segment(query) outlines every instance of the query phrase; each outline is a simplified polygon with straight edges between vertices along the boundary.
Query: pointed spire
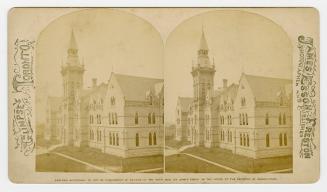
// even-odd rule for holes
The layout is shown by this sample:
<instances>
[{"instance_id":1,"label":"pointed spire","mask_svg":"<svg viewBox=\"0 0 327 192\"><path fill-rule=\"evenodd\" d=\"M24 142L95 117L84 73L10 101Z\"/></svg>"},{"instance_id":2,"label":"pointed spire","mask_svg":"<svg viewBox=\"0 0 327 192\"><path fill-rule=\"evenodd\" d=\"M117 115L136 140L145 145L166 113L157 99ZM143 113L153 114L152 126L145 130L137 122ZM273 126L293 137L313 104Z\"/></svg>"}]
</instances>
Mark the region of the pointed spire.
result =
<instances>
[{"instance_id":1,"label":"pointed spire","mask_svg":"<svg viewBox=\"0 0 327 192\"><path fill-rule=\"evenodd\" d=\"M75 37L75 36L73 28L71 32L70 44L69 45L69 49L72 49L77 50L78 49Z\"/></svg>"},{"instance_id":2,"label":"pointed spire","mask_svg":"<svg viewBox=\"0 0 327 192\"><path fill-rule=\"evenodd\" d=\"M202 36L201 37L199 50L208 50L208 47L204 32L203 27L202 25Z\"/></svg>"}]
</instances>

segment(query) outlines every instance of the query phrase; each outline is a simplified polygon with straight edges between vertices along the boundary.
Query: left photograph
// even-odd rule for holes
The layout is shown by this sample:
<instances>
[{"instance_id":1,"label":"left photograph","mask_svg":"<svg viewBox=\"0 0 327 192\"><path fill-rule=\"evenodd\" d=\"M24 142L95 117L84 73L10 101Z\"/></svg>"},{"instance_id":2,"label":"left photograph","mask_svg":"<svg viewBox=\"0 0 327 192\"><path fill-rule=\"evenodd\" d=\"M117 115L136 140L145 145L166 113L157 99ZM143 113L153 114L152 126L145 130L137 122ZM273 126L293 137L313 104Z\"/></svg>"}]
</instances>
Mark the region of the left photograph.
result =
<instances>
[{"instance_id":1,"label":"left photograph","mask_svg":"<svg viewBox=\"0 0 327 192\"><path fill-rule=\"evenodd\" d=\"M39 35L36 46L35 68L36 82L36 149L35 168L37 172L124 172L163 173L164 115L163 45L163 43L159 33L146 21L136 16L122 11L103 9L90 9L73 12L62 16L46 26Z\"/></svg>"}]
</instances>

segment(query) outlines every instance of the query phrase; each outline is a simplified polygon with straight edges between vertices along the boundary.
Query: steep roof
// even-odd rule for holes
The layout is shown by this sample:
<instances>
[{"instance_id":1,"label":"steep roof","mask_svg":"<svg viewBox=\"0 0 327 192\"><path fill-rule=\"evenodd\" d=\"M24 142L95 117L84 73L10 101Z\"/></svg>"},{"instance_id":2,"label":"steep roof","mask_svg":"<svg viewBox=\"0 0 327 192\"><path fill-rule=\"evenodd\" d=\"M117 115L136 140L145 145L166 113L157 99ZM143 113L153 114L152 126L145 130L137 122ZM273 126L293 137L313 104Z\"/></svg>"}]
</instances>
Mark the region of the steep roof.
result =
<instances>
[{"instance_id":1,"label":"steep roof","mask_svg":"<svg viewBox=\"0 0 327 192\"><path fill-rule=\"evenodd\" d=\"M102 91L103 94L105 94L108 87L108 84L106 83L102 83L100 84L95 87L82 90L81 95L82 98L84 98L88 97L97 92Z\"/></svg>"},{"instance_id":2,"label":"steep roof","mask_svg":"<svg viewBox=\"0 0 327 192\"><path fill-rule=\"evenodd\" d=\"M193 102L193 98L191 97L178 97L179 102L181 107L181 111L183 112L187 112L188 110L189 105Z\"/></svg>"},{"instance_id":3,"label":"steep roof","mask_svg":"<svg viewBox=\"0 0 327 192\"><path fill-rule=\"evenodd\" d=\"M204 32L202 30L202 34L201 37L199 50L208 50L208 47Z\"/></svg>"},{"instance_id":4,"label":"steep roof","mask_svg":"<svg viewBox=\"0 0 327 192\"><path fill-rule=\"evenodd\" d=\"M276 78L268 77L258 76L243 74L246 79L247 80L257 102L258 101L276 101L276 98L281 91L286 91L287 87L291 84L292 84L292 80L288 79Z\"/></svg>"},{"instance_id":5,"label":"steep roof","mask_svg":"<svg viewBox=\"0 0 327 192\"><path fill-rule=\"evenodd\" d=\"M114 73L111 74L116 78L116 79L119 85L126 100L135 101L144 101L146 98L146 93L149 89L154 88L155 84L162 82L163 82L163 79L150 78L146 77L142 77L126 75Z\"/></svg>"},{"instance_id":6,"label":"steep roof","mask_svg":"<svg viewBox=\"0 0 327 192\"><path fill-rule=\"evenodd\" d=\"M75 37L74 31L72 29L71 34L69 48L70 49L78 49Z\"/></svg>"}]
</instances>

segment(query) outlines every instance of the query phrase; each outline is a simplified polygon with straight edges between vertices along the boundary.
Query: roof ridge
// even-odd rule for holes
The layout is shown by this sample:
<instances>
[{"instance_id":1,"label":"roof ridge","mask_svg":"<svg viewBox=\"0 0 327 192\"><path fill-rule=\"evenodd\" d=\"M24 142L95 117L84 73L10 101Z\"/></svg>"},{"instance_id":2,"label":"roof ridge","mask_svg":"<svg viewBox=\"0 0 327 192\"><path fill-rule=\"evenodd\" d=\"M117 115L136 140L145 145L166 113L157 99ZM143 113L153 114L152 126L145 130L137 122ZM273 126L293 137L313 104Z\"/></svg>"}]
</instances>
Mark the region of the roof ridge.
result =
<instances>
[{"instance_id":1,"label":"roof ridge","mask_svg":"<svg viewBox=\"0 0 327 192\"><path fill-rule=\"evenodd\" d=\"M251 77L262 78L274 79L281 80L285 80L292 81L294 80L286 78L272 77L268 76L256 75L248 74L244 73L245 76Z\"/></svg>"},{"instance_id":2,"label":"roof ridge","mask_svg":"<svg viewBox=\"0 0 327 192\"><path fill-rule=\"evenodd\" d=\"M122 76L136 78L148 79L159 80L163 80L163 78L157 78L151 77L139 76L126 74L118 73L113 73L113 75Z\"/></svg>"}]
</instances>

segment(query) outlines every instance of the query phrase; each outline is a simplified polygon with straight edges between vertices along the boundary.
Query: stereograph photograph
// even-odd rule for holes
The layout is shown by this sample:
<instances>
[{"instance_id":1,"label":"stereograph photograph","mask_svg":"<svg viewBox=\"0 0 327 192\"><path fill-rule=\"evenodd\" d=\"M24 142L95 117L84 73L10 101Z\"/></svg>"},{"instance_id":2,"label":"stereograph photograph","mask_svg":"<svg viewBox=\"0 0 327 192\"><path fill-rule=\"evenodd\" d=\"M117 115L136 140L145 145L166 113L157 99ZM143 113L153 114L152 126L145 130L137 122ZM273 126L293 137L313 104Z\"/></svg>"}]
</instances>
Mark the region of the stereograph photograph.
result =
<instances>
[{"instance_id":1,"label":"stereograph photograph","mask_svg":"<svg viewBox=\"0 0 327 192\"><path fill-rule=\"evenodd\" d=\"M319 119L319 12L313 8L15 8L10 11L8 23L9 93L9 163L9 178L15 183L311 183L319 179Z\"/></svg>"}]
</instances>

